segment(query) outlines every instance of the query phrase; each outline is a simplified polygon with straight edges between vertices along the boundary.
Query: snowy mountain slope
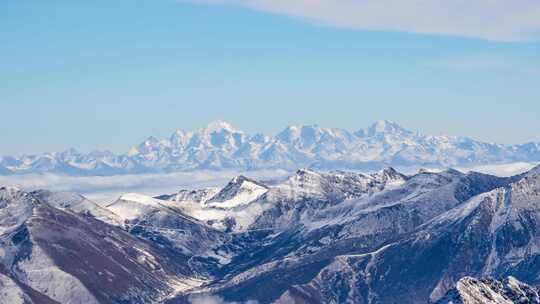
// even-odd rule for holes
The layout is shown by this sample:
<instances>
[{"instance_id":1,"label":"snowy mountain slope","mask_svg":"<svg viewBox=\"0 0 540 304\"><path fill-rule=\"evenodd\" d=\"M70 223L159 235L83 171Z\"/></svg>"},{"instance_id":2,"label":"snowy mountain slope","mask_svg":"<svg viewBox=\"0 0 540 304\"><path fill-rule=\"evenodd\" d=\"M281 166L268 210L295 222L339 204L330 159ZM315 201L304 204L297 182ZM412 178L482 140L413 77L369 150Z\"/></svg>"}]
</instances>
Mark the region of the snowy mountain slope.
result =
<instances>
[{"instance_id":1,"label":"snowy mountain slope","mask_svg":"<svg viewBox=\"0 0 540 304\"><path fill-rule=\"evenodd\" d=\"M367 192L352 199L344 198L332 200L333 195L320 199L321 188L311 183L309 189L319 189L319 191L310 191L312 199L300 195L298 200L281 201L277 200L270 204L275 206L266 210L251 228L274 227L269 236L261 235L260 245L252 247L233 257L231 262L220 270L227 276L227 284L214 286L214 290L229 300L244 300L255 298L264 303L273 301L290 286L308 282L336 256L351 254L357 255L366 254L408 234L422 224L436 216L459 205L474 195L508 184L512 179L494 177L475 173L465 174L450 170L442 173L429 173L425 172L409 177L385 190L377 189L377 184L371 185L371 194ZM331 181L343 173L328 174L324 173ZM286 184L299 177L294 175ZM316 177L322 173L309 172ZM299 183L301 189L306 183ZM349 185L346 189L356 189ZM276 185L278 189L284 185ZM270 294L262 294L262 290ZM302 176L306 172L299 172Z\"/></svg>"},{"instance_id":2,"label":"snowy mountain slope","mask_svg":"<svg viewBox=\"0 0 540 304\"><path fill-rule=\"evenodd\" d=\"M110 211L87 199L83 196L75 193L67 192L56 192L44 190L38 190L31 193L31 195L39 200L45 201L52 206L64 210L68 209L78 214L84 214L92 216L101 221L114 225L121 225L121 219L117 215Z\"/></svg>"},{"instance_id":3,"label":"snowy mountain slope","mask_svg":"<svg viewBox=\"0 0 540 304\"><path fill-rule=\"evenodd\" d=\"M468 277L464 277L458 281L455 288L450 290L441 300L437 301L437 304L481 304L486 303L501 304L526 303L535 304L540 303L540 298L537 291L532 287L519 281L515 278L511 276L501 281L490 279L479 279Z\"/></svg>"},{"instance_id":4,"label":"snowy mountain slope","mask_svg":"<svg viewBox=\"0 0 540 304\"><path fill-rule=\"evenodd\" d=\"M312 238L310 242L302 242L307 253L310 247L322 246L331 242L367 236L382 242L386 239L407 231L441 213L454 207L474 195L507 183L509 179L477 174L463 174L456 171L449 171L438 173L420 173L410 177L402 175L390 168L371 175L338 172L322 173L302 170L283 183L271 188L263 198L263 202L270 206L257 219L249 229L263 229L272 228L274 232L297 229L303 236ZM363 244L372 243L364 239Z\"/></svg>"},{"instance_id":5,"label":"snowy mountain slope","mask_svg":"<svg viewBox=\"0 0 540 304\"><path fill-rule=\"evenodd\" d=\"M259 196L260 193L255 192L250 195L240 195L224 202L228 203L224 205L219 202L215 202L208 203L204 200L199 202L187 201L174 201L174 207L182 213L187 215L219 231L239 233L248 230L253 223L263 211L272 205L258 202L263 202L264 194Z\"/></svg>"},{"instance_id":6,"label":"snowy mountain slope","mask_svg":"<svg viewBox=\"0 0 540 304\"><path fill-rule=\"evenodd\" d=\"M370 175L340 172L320 173L306 169L302 169L285 181L271 186L240 176L233 179L222 190L208 189L181 191L175 195L166 195L158 197L174 201L174 206L184 213L221 230L232 230L238 232L253 229L266 229L275 228L276 224L255 223L255 221L262 221L264 211L287 202L292 204L299 201L306 200L332 202L340 202L346 199L351 199L368 195L378 192L388 186L395 186L403 182L407 177L392 169L384 170L378 173ZM277 220L273 218L269 221Z\"/></svg>"},{"instance_id":7,"label":"snowy mountain slope","mask_svg":"<svg viewBox=\"0 0 540 304\"><path fill-rule=\"evenodd\" d=\"M10 303L17 304L32 303L32 301L16 283L11 279L7 276L0 273L0 303Z\"/></svg>"},{"instance_id":8,"label":"snowy mountain slope","mask_svg":"<svg viewBox=\"0 0 540 304\"><path fill-rule=\"evenodd\" d=\"M208 200L204 202L204 205L222 208L234 208L253 201L260 197L268 191L268 187L260 183L242 176L238 176L232 180L214 196Z\"/></svg>"},{"instance_id":9,"label":"snowy mountain slope","mask_svg":"<svg viewBox=\"0 0 540 304\"><path fill-rule=\"evenodd\" d=\"M228 252L230 258L211 272L216 279L222 277L225 284L212 285L211 289L231 300L244 300L254 297L263 302L274 300L287 290L287 286L308 282L336 255L368 253L400 237L405 236L417 227L438 215L461 204L477 194L506 185L517 178L501 178L475 173L465 174L452 170L436 173L422 172L412 176L405 176L390 168L370 175L357 173L336 172L324 173L304 169L299 171L284 182L265 187L269 190L256 200L233 208L217 209L208 205L202 200L197 202L173 201L183 212L201 220L231 222L235 234L230 241L218 247L217 252ZM237 220L245 220L248 213L251 224L236 226ZM263 290L270 293L267 297L258 293L261 288L252 288L253 284L264 286ZM300 268L305 276L296 276ZM218 219L215 212L223 212Z\"/></svg>"},{"instance_id":10,"label":"snowy mountain slope","mask_svg":"<svg viewBox=\"0 0 540 304\"><path fill-rule=\"evenodd\" d=\"M372 252L338 255L332 258L327 266L323 267L311 281L291 287L281 296L305 299L317 299L321 302L338 302L351 301L355 303L417 303L430 299L434 301L441 299L462 276L495 277L512 275L536 286L540 283L538 279L540 271L537 261L540 254L538 226L540 199L540 174L532 173L511 182L510 184L479 194L419 226L409 235L405 235Z\"/></svg>"},{"instance_id":11,"label":"snowy mountain slope","mask_svg":"<svg viewBox=\"0 0 540 304\"><path fill-rule=\"evenodd\" d=\"M61 210L32 195L13 188L0 188L0 274L1 296L17 302L33 303L145 303L161 299L170 294L183 282L189 282L193 274L187 265L187 257L178 252L172 253L134 237L120 229L98 220L87 214L78 214L68 209Z\"/></svg>"},{"instance_id":12,"label":"snowy mountain slope","mask_svg":"<svg viewBox=\"0 0 540 304\"><path fill-rule=\"evenodd\" d=\"M170 248L190 256L197 254L202 255L212 248L220 244L228 239L226 235L219 231L214 229L202 222L183 213L170 201L165 201L142 195L132 193L121 196L118 200L107 206L108 210L115 214L123 220L123 226L132 234L159 244L165 247Z\"/></svg>"},{"instance_id":13,"label":"snowy mountain slope","mask_svg":"<svg viewBox=\"0 0 540 304\"><path fill-rule=\"evenodd\" d=\"M295 170L300 167L308 167L323 170L350 169L368 170L379 169L387 166L432 167L468 166L482 164L521 162L540 162L540 143L529 143L511 146L483 142L464 137L437 135L424 135L407 130L393 122L380 121L367 128L352 132L343 129L325 128L315 125L289 126L274 137L260 134L250 135L222 121L216 121L201 129L193 131L176 130L169 138L161 139L150 137L124 154L97 151L86 154L71 149L63 152L0 158L0 174L53 172L74 175L109 175L131 173L185 171L204 169L215 170L232 169L239 170L278 169Z\"/></svg>"},{"instance_id":14,"label":"snowy mountain slope","mask_svg":"<svg viewBox=\"0 0 540 304\"><path fill-rule=\"evenodd\" d=\"M192 190L194 189L186 190L187 189L181 190L177 193L168 195L163 195L156 197L157 199L170 201L181 202L189 202L194 203L201 204L207 201L218 193L222 189L216 188L206 188L208 189Z\"/></svg>"}]
</instances>

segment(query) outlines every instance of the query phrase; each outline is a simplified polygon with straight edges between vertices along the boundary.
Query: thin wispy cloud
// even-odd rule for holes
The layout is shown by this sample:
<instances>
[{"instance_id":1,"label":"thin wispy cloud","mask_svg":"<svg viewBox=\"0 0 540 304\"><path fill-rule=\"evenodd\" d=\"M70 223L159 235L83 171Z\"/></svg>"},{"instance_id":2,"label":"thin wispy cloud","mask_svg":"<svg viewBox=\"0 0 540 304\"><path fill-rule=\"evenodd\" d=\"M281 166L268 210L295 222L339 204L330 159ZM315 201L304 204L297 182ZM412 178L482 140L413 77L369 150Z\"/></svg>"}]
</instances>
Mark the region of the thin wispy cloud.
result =
<instances>
[{"instance_id":1,"label":"thin wispy cloud","mask_svg":"<svg viewBox=\"0 0 540 304\"><path fill-rule=\"evenodd\" d=\"M473 55L462 56L458 56L443 58L426 62L426 65L430 67L450 69L453 70L480 70L523 69L525 65L523 63L512 58L494 54L471 54Z\"/></svg>"},{"instance_id":2,"label":"thin wispy cloud","mask_svg":"<svg viewBox=\"0 0 540 304\"><path fill-rule=\"evenodd\" d=\"M237 5L257 10L303 18L313 22L334 26L371 30L393 31L458 36L503 41L519 41L537 38L540 31L540 1L534 0L478 0L474 1L456 0L283 0L180 0L185 1L210 4L224 4Z\"/></svg>"},{"instance_id":3,"label":"thin wispy cloud","mask_svg":"<svg viewBox=\"0 0 540 304\"><path fill-rule=\"evenodd\" d=\"M459 72L517 72L532 76L540 74L540 65L530 62L525 59L514 56L492 53L474 53L472 54L446 57L435 59L426 60L422 65L429 68L441 69Z\"/></svg>"}]
</instances>

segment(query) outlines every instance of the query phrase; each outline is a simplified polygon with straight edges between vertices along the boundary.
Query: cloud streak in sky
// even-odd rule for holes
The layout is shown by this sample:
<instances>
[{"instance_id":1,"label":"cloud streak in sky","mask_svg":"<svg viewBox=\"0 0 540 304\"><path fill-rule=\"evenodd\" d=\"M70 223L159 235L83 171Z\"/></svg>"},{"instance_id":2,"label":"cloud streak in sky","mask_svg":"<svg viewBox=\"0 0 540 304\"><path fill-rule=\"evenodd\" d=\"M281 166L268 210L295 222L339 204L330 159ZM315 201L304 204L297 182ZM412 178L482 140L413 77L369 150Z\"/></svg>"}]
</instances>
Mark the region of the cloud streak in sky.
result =
<instances>
[{"instance_id":1,"label":"cloud streak in sky","mask_svg":"<svg viewBox=\"0 0 540 304\"><path fill-rule=\"evenodd\" d=\"M534 39L540 35L540 0L475 0L471 1L461 0L180 0L185 1L210 4L224 4L237 5L257 10L303 18L313 22L333 26L367 30L395 31L417 33L458 36L503 41L518 41Z\"/></svg>"}]
</instances>

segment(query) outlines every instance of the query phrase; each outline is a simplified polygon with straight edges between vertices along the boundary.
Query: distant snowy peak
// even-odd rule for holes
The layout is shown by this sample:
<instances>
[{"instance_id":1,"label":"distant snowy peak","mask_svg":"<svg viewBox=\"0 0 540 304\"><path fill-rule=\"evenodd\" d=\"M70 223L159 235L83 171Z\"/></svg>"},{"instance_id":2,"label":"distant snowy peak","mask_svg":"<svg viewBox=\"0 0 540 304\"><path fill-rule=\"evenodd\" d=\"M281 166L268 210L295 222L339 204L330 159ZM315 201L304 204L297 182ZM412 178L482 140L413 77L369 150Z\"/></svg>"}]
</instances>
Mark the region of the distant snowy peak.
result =
<instances>
[{"instance_id":1,"label":"distant snowy peak","mask_svg":"<svg viewBox=\"0 0 540 304\"><path fill-rule=\"evenodd\" d=\"M307 148L318 143L334 141L339 142L345 142L353 140L354 135L344 129L332 128L324 128L317 125L296 125L294 126L290 126L278 134L277 133L276 139L281 142L289 144L293 144L305 148Z\"/></svg>"},{"instance_id":2,"label":"distant snowy peak","mask_svg":"<svg viewBox=\"0 0 540 304\"><path fill-rule=\"evenodd\" d=\"M242 133L242 131L234 127L229 123L225 121L219 120L212 122L208 124L206 128L203 129L204 132L209 133L217 133L225 131L227 132L234 133Z\"/></svg>"},{"instance_id":3,"label":"distant snowy peak","mask_svg":"<svg viewBox=\"0 0 540 304\"><path fill-rule=\"evenodd\" d=\"M223 121L212 122L205 127L193 131L177 130L169 137L160 139L151 136L122 155L109 152L80 153L72 149L62 152L14 157L7 156L0 158L0 175L51 172L73 175L108 175L134 173L172 172L196 170L237 170L282 169L293 171L301 167L309 167L324 170L377 170L388 166L431 167L435 168L487 164L522 162L540 162L540 143L529 143L511 146L484 142L465 137L438 135L425 135L405 129L394 122L383 120L363 129L353 132L343 129L321 127L317 125L295 125L287 127L275 136L260 134L250 135Z\"/></svg>"},{"instance_id":4,"label":"distant snowy peak","mask_svg":"<svg viewBox=\"0 0 540 304\"><path fill-rule=\"evenodd\" d=\"M381 120L376 122L369 127L365 129L360 130L356 132L356 135L363 137L371 137L379 135L384 135L407 136L413 136L414 134L413 132L406 129L394 122L386 120Z\"/></svg>"},{"instance_id":5,"label":"distant snowy peak","mask_svg":"<svg viewBox=\"0 0 540 304\"><path fill-rule=\"evenodd\" d=\"M446 296L437 302L437 304L481 304L485 303L500 304L507 304L522 303L535 304L540 303L540 298L537 290L530 286L522 282L511 276L501 281L490 279L478 279L470 277L465 277L459 280L455 288L449 291Z\"/></svg>"},{"instance_id":6,"label":"distant snowy peak","mask_svg":"<svg viewBox=\"0 0 540 304\"><path fill-rule=\"evenodd\" d=\"M371 175L372 179L379 180L384 183L392 184L393 183L400 184L407 180L408 178L407 176L399 172L393 168L389 167L382 170Z\"/></svg>"}]
</instances>

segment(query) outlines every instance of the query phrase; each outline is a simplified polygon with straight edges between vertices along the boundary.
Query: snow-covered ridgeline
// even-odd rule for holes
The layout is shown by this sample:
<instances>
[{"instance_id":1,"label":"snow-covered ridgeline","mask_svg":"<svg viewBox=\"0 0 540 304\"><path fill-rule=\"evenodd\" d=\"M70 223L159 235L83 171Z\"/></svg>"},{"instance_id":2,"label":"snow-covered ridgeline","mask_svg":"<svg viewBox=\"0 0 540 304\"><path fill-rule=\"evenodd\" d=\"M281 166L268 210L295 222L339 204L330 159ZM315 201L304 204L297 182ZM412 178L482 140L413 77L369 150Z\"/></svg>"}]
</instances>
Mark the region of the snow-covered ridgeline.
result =
<instances>
[{"instance_id":1,"label":"snow-covered ridgeline","mask_svg":"<svg viewBox=\"0 0 540 304\"><path fill-rule=\"evenodd\" d=\"M134 173L167 172L198 170L241 170L278 169L295 170L299 167L310 167L320 169L378 169L390 165L396 167L417 166L448 167L520 162L540 162L540 143L529 143L511 146L484 142L465 137L440 135L434 136L412 132L390 121L380 121L367 128L352 132L342 129L321 127L316 125L289 126L275 136L259 134L250 135L222 121L216 121L201 129L193 131L176 130L169 138L161 139L150 137L124 154L116 154L105 151L97 151L86 154L72 149L66 151L39 155L7 156L0 158L0 174L55 172L72 175L108 175Z\"/></svg>"}]
</instances>

